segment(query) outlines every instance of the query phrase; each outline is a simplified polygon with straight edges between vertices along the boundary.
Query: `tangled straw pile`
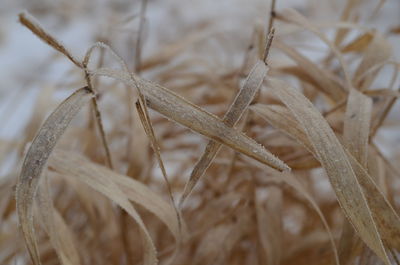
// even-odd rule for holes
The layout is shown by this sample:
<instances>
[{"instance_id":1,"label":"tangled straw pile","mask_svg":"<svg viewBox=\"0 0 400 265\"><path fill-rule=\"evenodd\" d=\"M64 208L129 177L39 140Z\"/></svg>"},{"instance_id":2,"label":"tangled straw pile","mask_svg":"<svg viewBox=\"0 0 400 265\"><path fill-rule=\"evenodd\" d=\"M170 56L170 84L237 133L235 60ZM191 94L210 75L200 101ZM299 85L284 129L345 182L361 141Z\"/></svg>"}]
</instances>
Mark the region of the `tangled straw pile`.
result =
<instances>
[{"instance_id":1,"label":"tangled straw pile","mask_svg":"<svg viewBox=\"0 0 400 265\"><path fill-rule=\"evenodd\" d=\"M212 65L207 58L196 57L196 49L190 49L200 42L211 41L223 47L228 41L212 31L212 23L201 25L195 33L181 38L144 58L141 50L147 1L142 2L138 35L133 59L119 57L108 44L116 41L105 38L88 49L81 60L26 12L19 15L20 23L73 63L76 89L54 109L51 103L54 90L66 85L43 87L32 116L24 131L24 139L0 142L2 164L12 155L17 155L16 170L1 179L0 188L0 263L43 264L235 264L399 264L400 236L398 168L396 157L385 157L374 139L381 128L399 124L387 122L388 115L400 94L396 87L399 63L393 60L389 37L399 33L395 25L387 32L370 29L357 22L356 10L364 8L362 1L348 0L339 22L321 24L314 22L294 9L275 10L275 0L271 4L266 26L256 25L247 49L240 50L245 55L243 63L227 66ZM321 58L305 56L309 47L291 45L290 41L299 36L299 31L306 31L326 47ZM381 1L371 14L379 17L379 10L386 1ZM383 87L376 86L379 75L385 75ZM220 48L201 52L214 57ZM393 76L388 79L388 67L394 67ZM154 82L145 79L146 73Z\"/></svg>"}]
</instances>

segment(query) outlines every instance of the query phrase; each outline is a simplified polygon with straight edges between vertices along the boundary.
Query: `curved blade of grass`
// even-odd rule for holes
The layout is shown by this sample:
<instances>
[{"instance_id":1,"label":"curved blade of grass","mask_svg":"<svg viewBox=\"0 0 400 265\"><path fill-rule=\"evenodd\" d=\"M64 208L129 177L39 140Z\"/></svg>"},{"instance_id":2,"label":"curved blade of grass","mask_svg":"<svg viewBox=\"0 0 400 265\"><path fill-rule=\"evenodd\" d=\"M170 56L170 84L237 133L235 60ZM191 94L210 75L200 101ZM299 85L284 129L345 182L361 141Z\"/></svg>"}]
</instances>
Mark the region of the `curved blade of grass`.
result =
<instances>
[{"instance_id":1,"label":"curved blade of grass","mask_svg":"<svg viewBox=\"0 0 400 265\"><path fill-rule=\"evenodd\" d=\"M54 112L49 116L40 129L32 143L25 157L20 175L19 176L16 188L16 201L19 220L25 241L30 255L34 264L41 264L34 231L33 222L33 201L39 182L42 172L46 165L48 159L57 142L68 126L73 117L76 115L83 105L91 99L92 95L91 91L86 87L78 90L60 104Z\"/></svg>"},{"instance_id":2,"label":"curved blade of grass","mask_svg":"<svg viewBox=\"0 0 400 265\"><path fill-rule=\"evenodd\" d=\"M290 169L286 164L273 155L262 146L257 143L252 139L223 123L221 119L193 104L171 91L161 86L136 76L135 78L146 100L147 105L151 108L170 119L198 133L216 141L226 145L237 151L273 168L281 171ZM107 76L121 80L131 86L135 86L129 73L122 72L104 68L96 70L93 74Z\"/></svg>"},{"instance_id":3,"label":"curved blade of grass","mask_svg":"<svg viewBox=\"0 0 400 265\"><path fill-rule=\"evenodd\" d=\"M263 61L258 61L249 74L243 86L239 91L229 109L222 120L227 126L232 127L236 124L253 99L256 93L259 89L268 71L267 65ZM221 146L221 144L214 141L210 140L207 145L203 154L192 171L189 179L185 186L182 196L179 202L179 208L181 208L185 200L189 195L200 178L202 177L216 155Z\"/></svg>"},{"instance_id":4,"label":"curved blade of grass","mask_svg":"<svg viewBox=\"0 0 400 265\"><path fill-rule=\"evenodd\" d=\"M362 166L344 149L332 130L322 116L308 100L299 92L293 89L283 82L275 79L268 79L270 85L275 88L273 91L287 106L295 117L306 134L315 152L316 156L326 171L328 175L339 202L345 214L363 240L386 264L390 264L382 239L387 243L387 232L400 232L396 228L397 226L396 215L386 200ZM384 207L384 211L377 207ZM375 197L370 197L372 193Z\"/></svg>"},{"instance_id":5,"label":"curved blade of grass","mask_svg":"<svg viewBox=\"0 0 400 265\"><path fill-rule=\"evenodd\" d=\"M341 15L340 21L345 22L349 21L350 20L350 16L355 7L357 7L359 1L351 0L346 2L346 5ZM349 31L348 29L343 29L341 28L337 30L335 35L334 42L335 45L338 46L342 43L346 36L348 35Z\"/></svg>"},{"instance_id":6,"label":"curved blade of grass","mask_svg":"<svg viewBox=\"0 0 400 265\"><path fill-rule=\"evenodd\" d=\"M297 63L297 64L312 80L316 82L316 87L326 94L335 101L339 101L345 97L345 90L341 84L337 80L333 78L333 75L326 70L322 69L319 65L311 61L307 58L301 54L295 49L278 40L275 43L276 47L286 54L288 56Z\"/></svg>"},{"instance_id":7,"label":"curved blade of grass","mask_svg":"<svg viewBox=\"0 0 400 265\"><path fill-rule=\"evenodd\" d=\"M394 249L399 250L400 248L400 219L396 212L378 187L367 171L356 159L348 153L347 155L354 171L362 188L366 198L375 222L376 222L379 233L386 247L391 251Z\"/></svg>"},{"instance_id":8,"label":"curved blade of grass","mask_svg":"<svg viewBox=\"0 0 400 265\"><path fill-rule=\"evenodd\" d=\"M167 45L145 59L141 64L139 70L143 71L163 65L167 63L172 59L178 56L182 52L186 49L197 43L209 38L212 32L199 32L197 31L184 36L183 36L177 41L173 43Z\"/></svg>"},{"instance_id":9,"label":"curved blade of grass","mask_svg":"<svg viewBox=\"0 0 400 265\"><path fill-rule=\"evenodd\" d=\"M178 242L179 236L179 223L174 210L172 206L146 186L140 182L126 176L117 173L101 165L93 163L86 158L74 152L68 152L60 150L56 150L49 161L49 165L62 175L71 176L75 176L79 179L86 176L88 178L94 178L108 179L115 183L128 199L140 205L158 217L168 228L176 239ZM183 231L185 234L185 227L183 226Z\"/></svg>"},{"instance_id":10,"label":"curved blade of grass","mask_svg":"<svg viewBox=\"0 0 400 265\"><path fill-rule=\"evenodd\" d=\"M44 181L43 185L39 186L38 193L38 209L41 216L42 221L46 227L46 231L49 236L51 243L55 249L61 263L65 265L77 265L81 264L80 259L78 252L76 248L76 243L74 239L73 234L58 211L54 207L51 198L50 193L47 176Z\"/></svg>"},{"instance_id":11,"label":"curved blade of grass","mask_svg":"<svg viewBox=\"0 0 400 265\"><path fill-rule=\"evenodd\" d=\"M338 60L340 64L345 78L346 84L345 89L347 90L351 88L352 86L351 80L349 74L348 66L345 61L342 55L335 45L335 44L330 41L315 25L315 23L313 23L306 18L297 11L293 9L286 9L282 14L282 18L293 24L297 25L306 29L313 33L325 43L328 45L332 52Z\"/></svg>"},{"instance_id":12,"label":"curved blade of grass","mask_svg":"<svg viewBox=\"0 0 400 265\"><path fill-rule=\"evenodd\" d=\"M110 199L122 208L135 220L139 227L140 234L144 241L143 252L144 259L143 263L146 265L150 265L157 264L157 255L155 247L147 229L138 213L128 198L128 197L112 179L109 174L104 174L105 170L101 167L90 166L86 163L84 158L75 159L73 163L65 163L69 158L66 153L59 152L55 152L54 159L51 160L52 166L65 175L75 177L88 185L95 190L101 193Z\"/></svg>"},{"instance_id":13,"label":"curved blade of grass","mask_svg":"<svg viewBox=\"0 0 400 265\"><path fill-rule=\"evenodd\" d=\"M303 145L311 152L313 153L313 148L306 135L298 123L288 109L282 106L274 105L257 104L249 107L269 122L273 126L283 131ZM332 249L334 253L336 264L340 264L337 250L331 230L324 216L315 200L297 179L291 173L282 173L275 178L278 180L283 181L296 190L306 198L315 210L320 218L329 236Z\"/></svg>"},{"instance_id":14,"label":"curved blade of grass","mask_svg":"<svg viewBox=\"0 0 400 265\"><path fill-rule=\"evenodd\" d=\"M377 65L379 65L387 61L390 57L392 52L391 46L380 34L376 32L372 41L370 45L366 49L363 58L358 67L354 75L353 84L358 88L365 90L370 86L375 78L381 67L375 69L367 75L363 74L375 67Z\"/></svg>"},{"instance_id":15,"label":"curved blade of grass","mask_svg":"<svg viewBox=\"0 0 400 265\"><path fill-rule=\"evenodd\" d=\"M385 197L379 189L363 166L355 159L351 153L345 150L346 154L359 183L362 188L365 197L368 203L369 209L379 232L380 236L388 247L396 249L400 248L400 224L398 216ZM284 106L269 106L261 104L257 104L250 108L255 111L268 121L273 126L283 131L295 139L318 158L315 149L302 126ZM355 98L360 98L364 101L357 104L366 105L362 107L356 106L362 112L368 113L368 104L369 98L365 99L363 95L356 95L351 99L354 103ZM367 123L368 117L360 117L361 121L358 126L365 128L365 125L360 124ZM362 134L364 135L359 137L366 137L365 132L354 132L358 135ZM365 144L365 141L356 140ZM360 154L361 158L365 154ZM341 245L338 250L342 250Z\"/></svg>"},{"instance_id":16,"label":"curved blade of grass","mask_svg":"<svg viewBox=\"0 0 400 265\"><path fill-rule=\"evenodd\" d=\"M255 193L255 208L257 224L258 235L259 241L265 255L262 256L264 262L263 264L279 265L281 263L282 251L283 236L282 221L282 211L283 213L282 204L282 192L279 188L273 187L268 188L269 195L264 207L260 200Z\"/></svg>"},{"instance_id":17,"label":"curved blade of grass","mask_svg":"<svg viewBox=\"0 0 400 265\"><path fill-rule=\"evenodd\" d=\"M61 43L44 29L36 20L33 16L26 12L19 13L19 21L41 39L56 50L62 53L69 59L78 67L84 70L88 88L94 92L90 79L90 77L88 73L87 66L92 48L90 48L85 57L82 63L77 60ZM92 97L92 104L101 139L105 150L106 156L106 160L111 169L113 168L111 154L107 141L101 116L96 97Z\"/></svg>"},{"instance_id":18,"label":"curved blade of grass","mask_svg":"<svg viewBox=\"0 0 400 265\"><path fill-rule=\"evenodd\" d=\"M103 123L102 114L99 107L98 100L93 96L91 103L93 112L102 143L105 152L106 162L109 167L113 170L113 161L106 134ZM96 93L95 87L92 84L91 77L88 71L88 65L92 56L93 52L96 48L105 48L103 47L110 48L106 45L102 46L102 43L96 43L87 50L83 60L82 65L85 75L86 82L88 87L92 90L95 95Z\"/></svg>"},{"instance_id":19,"label":"curved blade of grass","mask_svg":"<svg viewBox=\"0 0 400 265\"><path fill-rule=\"evenodd\" d=\"M177 217L179 227L179 231L181 226L180 223L180 215L178 210L176 207L175 201L172 192L172 190L163 161L161 157L160 148L156 138L155 135L153 128L151 125L148 114L146 109L143 109L139 101L136 102L136 107L141 121L145 131L151 142L152 147L156 155L157 159L159 165L164 179L166 183L169 196ZM180 241L177 241L178 245L180 244ZM180 240L180 237L176 238Z\"/></svg>"},{"instance_id":20,"label":"curved blade of grass","mask_svg":"<svg viewBox=\"0 0 400 265\"><path fill-rule=\"evenodd\" d=\"M348 100L344 123L344 142L348 150L363 167L367 167L369 133L372 107L372 100L366 96L354 89L351 89ZM345 221L343 225L342 232L338 246L339 250L340 260L344 265L351 261L353 246L360 240L355 236L354 230L349 222Z\"/></svg>"},{"instance_id":21,"label":"curved blade of grass","mask_svg":"<svg viewBox=\"0 0 400 265\"><path fill-rule=\"evenodd\" d=\"M355 52L359 52L363 51L366 47L368 47L371 42L373 39L374 35L374 31L369 31L359 36L351 42L342 48L341 47L341 52L344 53Z\"/></svg>"},{"instance_id":22,"label":"curved blade of grass","mask_svg":"<svg viewBox=\"0 0 400 265\"><path fill-rule=\"evenodd\" d=\"M297 121L286 107L279 105L275 105L255 104L249 108L258 114L274 127L283 131L301 144L309 151L313 154L313 148L306 135L303 129L302 129Z\"/></svg>"},{"instance_id":23,"label":"curved blade of grass","mask_svg":"<svg viewBox=\"0 0 400 265\"><path fill-rule=\"evenodd\" d=\"M338 252L337 250L331 230L327 221L320 208L315 200L300 181L292 174L288 172L284 172L276 176L272 176L271 179L275 179L281 181L283 181L291 187L302 195L310 204L317 214L329 236L330 241L334 255L336 264L340 265Z\"/></svg>"},{"instance_id":24,"label":"curved blade of grass","mask_svg":"<svg viewBox=\"0 0 400 265\"><path fill-rule=\"evenodd\" d=\"M69 59L78 67L85 70L85 74L87 82L89 89L94 91L91 83L89 75L87 73L87 65L91 51L90 48L84 59L83 63L79 62L59 41L45 30L36 20L36 19L27 12L23 12L19 14L19 21L30 30L38 37L56 50L62 53ZM106 155L106 160L109 166L112 168L112 162L111 153L107 141L101 116L96 98L92 97L92 104L94 113L99 130L101 139L102 140Z\"/></svg>"},{"instance_id":25,"label":"curved blade of grass","mask_svg":"<svg viewBox=\"0 0 400 265\"><path fill-rule=\"evenodd\" d=\"M368 149L368 145L370 126L372 110L372 100L355 89L351 89L348 100L344 123L344 140L346 147L349 151L354 157L363 167L367 167Z\"/></svg>"}]
</instances>

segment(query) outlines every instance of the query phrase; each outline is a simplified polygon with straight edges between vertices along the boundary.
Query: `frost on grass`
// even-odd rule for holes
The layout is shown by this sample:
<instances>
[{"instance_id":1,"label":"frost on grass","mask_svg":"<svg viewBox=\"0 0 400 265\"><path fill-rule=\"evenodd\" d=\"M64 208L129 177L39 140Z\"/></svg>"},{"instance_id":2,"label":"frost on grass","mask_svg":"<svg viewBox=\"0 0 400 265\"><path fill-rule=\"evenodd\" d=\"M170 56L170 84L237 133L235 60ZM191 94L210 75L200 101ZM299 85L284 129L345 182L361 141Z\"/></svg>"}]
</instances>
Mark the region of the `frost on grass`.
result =
<instances>
[{"instance_id":1,"label":"frost on grass","mask_svg":"<svg viewBox=\"0 0 400 265\"><path fill-rule=\"evenodd\" d=\"M383 151L377 142L380 131L390 128L397 131L399 123L389 115L399 96L397 75L399 63L393 58L397 48L390 43L399 33L395 24L381 32L366 25L377 19L391 1L382 1L372 8L362 1L349 1L341 9L341 20L316 21L312 15L292 9L280 9L277 1L264 2L263 23L246 21L246 7L233 18L253 30L250 36L238 27L231 36L216 27L228 13L221 12L220 17L201 22L187 21L188 27L175 27L176 31L165 30L166 25L177 23L180 11L188 3L175 1L176 15L168 14L158 30L151 27L152 11L160 3L144 1L136 7L138 14L129 17L122 9L110 9L106 30L81 59L33 17L27 11L18 15L21 24L63 56L57 58L71 64L66 83L47 85L39 76L29 85L42 87L34 111L19 140L0 141L0 159L3 164L12 154L18 157L13 171L0 181L0 263L47 264L226 264L398 264L400 245L400 221L398 215L398 176L396 149ZM87 84L73 92L54 109L53 92L65 90L65 84ZM321 1L303 10L328 10L332 7ZM158 44L152 36L171 38L168 44ZM121 48L126 40L126 32L134 33L125 51ZM310 56L310 50L321 52L318 56ZM370 15L359 18L360 11Z\"/></svg>"}]
</instances>

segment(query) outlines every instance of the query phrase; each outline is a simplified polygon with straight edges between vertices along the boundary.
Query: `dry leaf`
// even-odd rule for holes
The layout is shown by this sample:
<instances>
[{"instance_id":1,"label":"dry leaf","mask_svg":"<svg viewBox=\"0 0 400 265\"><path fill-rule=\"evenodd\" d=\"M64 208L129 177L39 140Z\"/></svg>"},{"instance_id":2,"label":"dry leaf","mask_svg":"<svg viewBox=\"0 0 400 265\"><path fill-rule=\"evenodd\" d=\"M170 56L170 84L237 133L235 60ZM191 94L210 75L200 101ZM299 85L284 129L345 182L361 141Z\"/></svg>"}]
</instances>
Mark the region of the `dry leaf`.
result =
<instances>
[{"instance_id":1,"label":"dry leaf","mask_svg":"<svg viewBox=\"0 0 400 265\"><path fill-rule=\"evenodd\" d=\"M269 84L274 88L274 92L287 106L298 121L305 132L318 158L328 175L339 202L344 212L357 231L359 235L364 241L385 263L390 264L376 222L364 194L361 185L365 184L365 179L360 183L355 174L361 168L352 169L355 165L350 163L348 159L345 151L329 126L318 111L312 105L302 94L286 85L283 81L268 79ZM375 198L376 202L384 198Z\"/></svg>"},{"instance_id":2,"label":"dry leaf","mask_svg":"<svg viewBox=\"0 0 400 265\"><path fill-rule=\"evenodd\" d=\"M224 144L232 148L237 151L255 159L260 162L270 166L281 171L290 169L284 163L270 153L265 148L243 134L227 126L216 116L207 112L176 94L169 90L163 87L141 78L135 77L136 80L141 88L146 100L148 106L172 120L191 129L196 132L216 141ZM99 69L94 72L95 75L100 75L109 76L120 80L132 86L136 86L132 82L129 74L117 72L110 69Z\"/></svg>"},{"instance_id":3,"label":"dry leaf","mask_svg":"<svg viewBox=\"0 0 400 265\"><path fill-rule=\"evenodd\" d=\"M232 127L235 125L253 99L260 87L268 71L267 65L263 61L258 61L249 74L245 82L222 120L227 126ZM222 144L210 140L208 143L203 154L195 166L186 185L179 203L180 208L186 198L191 192L200 178L202 177L216 155Z\"/></svg>"},{"instance_id":4,"label":"dry leaf","mask_svg":"<svg viewBox=\"0 0 400 265\"><path fill-rule=\"evenodd\" d=\"M39 254L35 237L33 223L33 201L39 182L42 172L46 165L48 159L57 142L68 126L73 117L77 114L80 109L92 96L91 92L85 87L78 90L65 100L58 107L47 119L40 129L32 143L26 155L18 181L16 191L16 198L19 220L28 249L34 264L40 264Z\"/></svg>"},{"instance_id":5,"label":"dry leaf","mask_svg":"<svg viewBox=\"0 0 400 265\"><path fill-rule=\"evenodd\" d=\"M137 211L129 201L128 197L108 175L104 173L105 169L101 167L97 167L83 163L84 160L79 161L75 160L73 168L69 167L64 161L68 161L68 154L67 154L61 152L53 157L52 167L54 167L60 172L67 176L72 176L77 178L101 193L106 196L122 208L135 220L139 227L140 234L143 240L143 263L146 265L150 265L157 264L157 253L153 242L146 227Z\"/></svg>"}]
</instances>

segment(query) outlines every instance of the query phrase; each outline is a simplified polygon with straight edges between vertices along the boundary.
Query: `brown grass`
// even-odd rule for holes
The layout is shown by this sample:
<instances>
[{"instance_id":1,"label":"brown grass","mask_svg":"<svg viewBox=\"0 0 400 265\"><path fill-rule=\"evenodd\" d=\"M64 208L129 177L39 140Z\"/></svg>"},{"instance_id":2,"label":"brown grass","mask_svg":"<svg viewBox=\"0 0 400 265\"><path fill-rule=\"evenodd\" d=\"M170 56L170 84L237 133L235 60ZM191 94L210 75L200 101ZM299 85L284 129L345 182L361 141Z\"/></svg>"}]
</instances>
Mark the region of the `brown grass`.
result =
<instances>
[{"instance_id":1,"label":"brown grass","mask_svg":"<svg viewBox=\"0 0 400 265\"><path fill-rule=\"evenodd\" d=\"M243 64L226 73L215 73L212 64L206 74L184 70L196 60L173 61L198 41L214 37L201 31L176 41L146 58L142 57L143 33L148 2L143 0L139 17L140 21L133 62L126 62L107 45L100 42L89 48L81 61L26 12L19 15L19 21L38 37L70 60L81 73L84 87L76 90L53 110L48 102L53 89L43 89L33 115L25 128L23 140L1 142L1 159L6 159L9 152L16 149L19 162L14 172L0 180L0 263L47 264L284 264L399 264L400 238L400 220L397 213L399 192L397 182L400 175L395 165L398 159L385 157L375 142L375 137L380 128L387 126L386 120L400 93L395 88L399 64L392 59L392 49L387 37L399 33L395 25L386 33L364 27L361 22L352 21L351 13L363 6L351 0L342 13L342 20L329 24L335 31L333 40L324 33L321 26L293 9L275 10L276 2L271 0L271 10L265 27L256 27ZM321 61L305 56L301 48L290 45L287 39L294 36L299 29L311 33L329 48ZM387 66L395 66L393 78L383 87L375 87L375 81ZM144 79L143 73L161 69L153 78L163 85ZM291 63L268 58L278 52L290 59ZM103 56L111 56L120 68L109 67ZM100 50L100 59L96 61L93 56L95 50ZM290 30L284 35L280 35L280 28ZM379 14L380 3L373 13Z\"/></svg>"}]
</instances>

